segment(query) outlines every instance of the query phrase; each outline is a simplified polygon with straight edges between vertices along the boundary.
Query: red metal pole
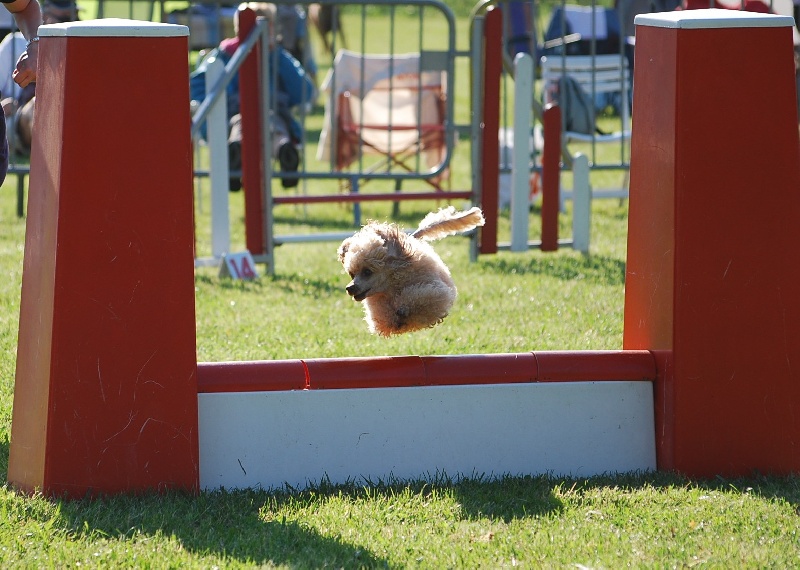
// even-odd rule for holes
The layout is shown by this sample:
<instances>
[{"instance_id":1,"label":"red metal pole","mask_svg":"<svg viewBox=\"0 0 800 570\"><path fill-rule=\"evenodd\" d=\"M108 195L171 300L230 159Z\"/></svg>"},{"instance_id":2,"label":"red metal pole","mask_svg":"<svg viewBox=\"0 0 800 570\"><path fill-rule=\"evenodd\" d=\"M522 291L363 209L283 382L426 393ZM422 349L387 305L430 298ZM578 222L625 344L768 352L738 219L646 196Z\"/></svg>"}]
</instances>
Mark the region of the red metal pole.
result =
<instances>
[{"instance_id":1,"label":"red metal pole","mask_svg":"<svg viewBox=\"0 0 800 570\"><path fill-rule=\"evenodd\" d=\"M559 106L550 104L545 108L543 121L544 135L544 143L542 163L542 226L541 251L556 251L558 247L559 184L561 141L561 112Z\"/></svg>"},{"instance_id":2,"label":"red metal pole","mask_svg":"<svg viewBox=\"0 0 800 570\"><path fill-rule=\"evenodd\" d=\"M312 196L302 195L273 197L273 205L288 204L308 204L331 203L357 203L371 201L391 201L395 202L415 200L441 200L443 196L442 192L408 192L410 193L396 194L341 194ZM473 195L471 191L447 191L446 196L449 201L460 199L470 200Z\"/></svg>"},{"instance_id":3,"label":"red metal pole","mask_svg":"<svg viewBox=\"0 0 800 570\"><path fill-rule=\"evenodd\" d=\"M263 222L264 205L262 193L262 182L264 174L261 162L263 138L261 131L260 84L259 76L260 60L260 41L255 46L243 63L239 71L240 105L242 136L242 183L245 195L245 223L246 247L253 255L266 253ZM256 14L252 9L239 9L239 40L243 43L256 24Z\"/></svg>"}]
</instances>

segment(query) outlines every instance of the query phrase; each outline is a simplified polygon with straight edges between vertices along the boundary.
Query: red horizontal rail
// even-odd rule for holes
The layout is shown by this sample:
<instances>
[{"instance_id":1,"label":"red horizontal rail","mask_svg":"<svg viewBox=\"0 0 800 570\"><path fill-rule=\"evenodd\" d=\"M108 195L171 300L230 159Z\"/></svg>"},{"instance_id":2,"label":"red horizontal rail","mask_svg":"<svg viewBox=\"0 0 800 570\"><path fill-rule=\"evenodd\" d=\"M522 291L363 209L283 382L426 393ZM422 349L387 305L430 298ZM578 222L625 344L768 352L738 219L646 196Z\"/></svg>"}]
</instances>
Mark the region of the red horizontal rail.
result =
<instances>
[{"instance_id":1,"label":"red horizontal rail","mask_svg":"<svg viewBox=\"0 0 800 570\"><path fill-rule=\"evenodd\" d=\"M554 351L507 354L440 356L413 356L209 363L198 363L198 392L203 393L360 388L555 382L593 381L654 381L657 373L655 358L650 351Z\"/></svg>"},{"instance_id":2,"label":"red horizontal rail","mask_svg":"<svg viewBox=\"0 0 800 570\"><path fill-rule=\"evenodd\" d=\"M299 390L305 389L307 385L305 367L301 360L277 360L273 361L198 363L198 392L203 393Z\"/></svg>"},{"instance_id":3,"label":"red horizontal rail","mask_svg":"<svg viewBox=\"0 0 800 570\"><path fill-rule=\"evenodd\" d=\"M390 77L390 85L388 86L376 85L369 88L369 91L379 91L390 92L394 90L421 91L442 91L442 85L438 84L428 84L410 85L404 84L398 85L394 85L394 83L403 83L396 80L406 75L416 75L414 74L399 74L394 76L394 82ZM358 96L358 92L354 90L348 90L343 93L344 97Z\"/></svg>"},{"instance_id":4,"label":"red horizontal rail","mask_svg":"<svg viewBox=\"0 0 800 570\"><path fill-rule=\"evenodd\" d=\"M597 381L620 380L655 379L657 372L655 357L648 351L547 351L549 352L534 352L537 361L539 382L565 382L587 380Z\"/></svg>"},{"instance_id":5,"label":"red horizontal rail","mask_svg":"<svg viewBox=\"0 0 800 570\"><path fill-rule=\"evenodd\" d=\"M277 196L272 198L273 204L302 204L348 202L386 201L431 200L456 199L471 199L474 194L470 191L438 191L436 192L397 193L391 194L384 193L378 194L361 194L357 193L313 196Z\"/></svg>"},{"instance_id":6,"label":"red horizontal rail","mask_svg":"<svg viewBox=\"0 0 800 570\"><path fill-rule=\"evenodd\" d=\"M422 124L410 125L378 123L357 123L357 127L344 127L345 132L356 134L363 129L377 130L389 132L392 131L425 131L427 133L431 131L440 132L446 131L442 125L434 124Z\"/></svg>"}]
</instances>

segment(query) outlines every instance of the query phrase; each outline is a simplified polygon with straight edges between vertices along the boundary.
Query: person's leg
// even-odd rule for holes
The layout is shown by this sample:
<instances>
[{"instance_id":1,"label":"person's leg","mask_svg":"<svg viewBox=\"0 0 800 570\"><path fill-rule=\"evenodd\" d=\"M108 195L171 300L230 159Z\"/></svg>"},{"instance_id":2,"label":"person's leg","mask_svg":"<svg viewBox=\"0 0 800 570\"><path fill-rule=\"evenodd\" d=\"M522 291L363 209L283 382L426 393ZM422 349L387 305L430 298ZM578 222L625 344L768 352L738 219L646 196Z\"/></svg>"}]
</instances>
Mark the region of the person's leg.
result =
<instances>
[{"instance_id":1,"label":"person's leg","mask_svg":"<svg viewBox=\"0 0 800 570\"><path fill-rule=\"evenodd\" d=\"M272 123L273 130L272 134L273 138L273 154L278 160L281 172L297 172L300 160L298 152L292 140L286 120L279 113L274 116ZM298 183L298 178L283 177L281 181L284 188L296 187Z\"/></svg>"},{"instance_id":2,"label":"person's leg","mask_svg":"<svg viewBox=\"0 0 800 570\"><path fill-rule=\"evenodd\" d=\"M229 167L230 172L236 171L240 173L242 165L241 146L241 114L236 114L230 119L229 126L228 151ZM229 180L229 190L233 192L241 190L242 186L241 178L239 174L235 175L231 174Z\"/></svg>"},{"instance_id":3,"label":"person's leg","mask_svg":"<svg viewBox=\"0 0 800 570\"><path fill-rule=\"evenodd\" d=\"M6 133L6 124L4 112L2 110L2 106L0 106L0 111L3 115L0 121L0 140L2 141L0 144L0 186L4 181L7 174L9 163L9 148Z\"/></svg>"},{"instance_id":4,"label":"person's leg","mask_svg":"<svg viewBox=\"0 0 800 570\"><path fill-rule=\"evenodd\" d=\"M35 96L26 103L17 111L16 118L16 130L15 135L18 137L20 146L24 154L28 155L30 154L32 139L32 132L34 120L35 100Z\"/></svg>"}]
</instances>

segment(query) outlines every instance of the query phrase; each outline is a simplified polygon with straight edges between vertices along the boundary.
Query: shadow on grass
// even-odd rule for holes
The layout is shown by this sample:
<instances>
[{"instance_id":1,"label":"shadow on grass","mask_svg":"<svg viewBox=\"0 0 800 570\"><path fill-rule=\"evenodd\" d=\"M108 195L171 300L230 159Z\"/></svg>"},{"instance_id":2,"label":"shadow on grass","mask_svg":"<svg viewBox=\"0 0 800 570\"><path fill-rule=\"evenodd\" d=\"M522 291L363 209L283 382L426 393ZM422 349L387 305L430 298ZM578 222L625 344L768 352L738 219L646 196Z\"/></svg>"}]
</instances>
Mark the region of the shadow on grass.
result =
<instances>
[{"instance_id":1,"label":"shadow on grass","mask_svg":"<svg viewBox=\"0 0 800 570\"><path fill-rule=\"evenodd\" d=\"M357 228L352 220L346 221L347 220L316 219L311 216L305 217L301 217L289 215L285 212L274 215L273 224L284 224L290 226L299 226L316 229L327 232L354 232ZM282 236L284 233L291 234L295 232L290 231L286 232L280 232ZM341 207L333 203L332 207Z\"/></svg>"},{"instance_id":2,"label":"shadow on grass","mask_svg":"<svg viewBox=\"0 0 800 570\"><path fill-rule=\"evenodd\" d=\"M510 256L500 254L493 256L484 256L479 259L480 266L486 270L499 273L523 275L541 275L567 281L581 279L591 283L612 286L624 285L625 280L626 263L622 260L603 256Z\"/></svg>"},{"instance_id":3,"label":"shadow on grass","mask_svg":"<svg viewBox=\"0 0 800 570\"><path fill-rule=\"evenodd\" d=\"M270 492L254 490L204 492L197 496L174 492L158 495L102 497L92 500L60 501L58 510L67 531L74 534L77 539L132 540L155 536L174 537L186 551L198 555L215 555L255 566L274 564L300 568L325 567L363 568L391 567L390 560L371 551L368 534L375 531L368 514L359 515L360 504L369 503L390 507L394 501L408 500L411 505L399 508L423 510L416 514L424 516L424 504L437 498L458 503L458 520L497 519L510 520L560 513L561 503L552 495L552 481L545 477L526 477L495 481L467 480L452 485L422 482L393 484L322 486L312 490ZM329 524L333 529L328 536L320 532L313 520L306 520L304 513L326 508L332 498L337 502ZM349 526L362 535L358 542L345 542L341 537Z\"/></svg>"},{"instance_id":4,"label":"shadow on grass","mask_svg":"<svg viewBox=\"0 0 800 570\"><path fill-rule=\"evenodd\" d=\"M291 292L295 292L299 291L306 295L311 295L317 297L324 295L339 294L346 294L344 289L348 279L344 273L341 274L340 284L335 284L330 281L291 273L275 275L272 279L272 283L285 290Z\"/></svg>"},{"instance_id":5,"label":"shadow on grass","mask_svg":"<svg viewBox=\"0 0 800 570\"><path fill-rule=\"evenodd\" d=\"M249 565L283 564L292 567L391 567L391 560L372 551L369 534L375 530L371 505L390 514L397 506L400 517L415 508L423 519L430 504L438 501L452 504L452 516L463 521L493 520L507 522L529 518L557 516L569 508L565 501L583 501L582 496L598 489L614 491L623 502L627 493L650 489L657 492L672 489L711 491L736 495L752 494L770 500L785 500L797 509L800 504L800 477L766 477L756 473L751 478L695 480L674 473L656 472L600 476L585 478L554 477L548 475L490 478L475 476L454 482L444 476L435 476L426 481L404 482L353 482L342 485L320 484L313 488L300 491L289 489L271 492L252 490L202 492L198 496L177 492L161 494L125 495L76 501L55 500L59 519L54 527L67 532L76 540L137 541L154 537L173 538L193 556L213 556ZM314 517L321 508L332 510L321 524L333 530L319 530ZM0 465L8 466L8 441L0 443ZM344 541L348 528L359 538L350 542ZM31 509L28 516L36 516L37 509Z\"/></svg>"},{"instance_id":6,"label":"shadow on grass","mask_svg":"<svg viewBox=\"0 0 800 570\"><path fill-rule=\"evenodd\" d=\"M374 514L368 504L390 511L397 506L400 517L405 509L419 509L423 519L428 505L441 501L454 504L456 521L494 520L507 523L521 519L558 516L567 509L564 500L581 501L583 495L597 489L615 490L623 501L627 493L653 488L656 492L673 488L699 489L729 494L752 493L769 499L786 500L797 506L799 481L783 478L695 481L670 473L647 473L577 479L546 476L506 477L495 480L467 479L455 483L417 482L412 483L323 485L311 490L271 492L250 490L206 492L197 497L173 493L165 496L123 497L61 503L60 510L70 530L78 535L116 537L126 540L139 536L174 536L186 550L199 555L210 553L249 564L283 564L293 567L391 567L391 561L370 550L369 532L376 532L365 518ZM318 509L327 509L331 500L337 501L328 524L333 530L323 535L312 518ZM360 538L349 543L340 538L351 527Z\"/></svg>"},{"instance_id":7,"label":"shadow on grass","mask_svg":"<svg viewBox=\"0 0 800 570\"><path fill-rule=\"evenodd\" d=\"M360 546L346 543L335 534L327 537L302 520L288 520L283 516L275 516L285 498L272 496L264 492L248 490L232 492L220 491L202 493L197 497L175 493L159 496L151 495L139 497L125 496L61 503L60 512L72 532L89 539L98 536L128 540L143 536L175 537L183 549L197 555L215 555L250 565L286 565L291 567L310 568L322 565L334 567L386 567L387 563Z\"/></svg>"},{"instance_id":8,"label":"shadow on grass","mask_svg":"<svg viewBox=\"0 0 800 570\"><path fill-rule=\"evenodd\" d=\"M59 517L52 528L69 532L78 540L128 541L157 536L175 538L186 551L199 556L211 554L235 560L250 565L287 565L291 567L312 568L322 565L334 567L387 567L387 562L371 554L367 548L345 543L336 536L324 536L305 522L276 518L277 511L289 501L310 501L313 495L306 494L270 493L254 490L228 491L221 490L197 495L174 491L162 494L124 495L78 500L54 499ZM3 479L7 473L9 442L0 442L0 463ZM31 513L41 512L43 524L52 525L52 511L31 509ZM20 495L20 501L35 501Z\"/></svg>"},{"instance_id":9,"label":"shadow on grass","mask_svg":"<svg viewBox=\"0 0 800 570\"><path fill-rule=\"evenodd\" d=\"M343 293L347 280L346 275L342 274L340 283L334 283L328 280L311 277L294 273L286 273L273 276L262 276L258 279L252 280L243 280L205 275L195 275L196 282L215 286L222 290L233 290L244 293L263 294L265 287L277 287L288 292L296 292L317 297L338 293Z\"/></svg>"},{"instance_id":10,"label":"shadow on grass","mask_svg":"<svg viewBox=\"0 0 800 570\"><path fill-rule=\"evenodd\" d=\"M446 204L433 204L416 200L395 202L391 199L394 191L388 190L382 181L367 181L362 183L361 192L367 194L386 194L387 200L361 202L361 215L356 219L353 203L336 202L325 204L325 208L335 208L347 214L343 217L331 218L330 213L323 215L310 214L306 215L302 213L303 205L280 206L275 209L273 215L273 223L277 225L296 226L329 232L354 232L371 220L396 223L403 229L415 229L429 211L436 211ZM404 192L426 192L430 190L429 186L416 184L413 188L404 188ZM296 232L290 230L279 234ZM446 200L446 193L443 193L443 200Z\"/></svg>"}]
</instances>

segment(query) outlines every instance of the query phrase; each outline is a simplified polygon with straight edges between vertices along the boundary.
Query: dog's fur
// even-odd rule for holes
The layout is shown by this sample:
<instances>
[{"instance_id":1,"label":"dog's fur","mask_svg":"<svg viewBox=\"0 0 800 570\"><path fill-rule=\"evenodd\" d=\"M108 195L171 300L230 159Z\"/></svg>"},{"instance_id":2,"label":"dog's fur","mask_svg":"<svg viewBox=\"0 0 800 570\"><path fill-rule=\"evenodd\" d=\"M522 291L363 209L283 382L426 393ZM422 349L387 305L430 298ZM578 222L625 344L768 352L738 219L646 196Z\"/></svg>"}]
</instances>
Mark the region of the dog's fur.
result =
<instances>
[{"instance_id":1,"label":"dog's fur","mask_svg":"<svg viewBox=\"0 0 800 570\"><path fill-rule=\"evenodd\" d=\"M439 211L428 214L412 234L407 234L395 224L370 222L354 235L344 240L338 249L338 259L352 279L345 289L355 301L363 302L369 331L386 337L431 327L439 323L446 317L456 298L457 291L448 268L427 242L458 233L462 233L484 224L482 212L477 207L458 213L452 206Z\"/></svg>"}]
</instances>

